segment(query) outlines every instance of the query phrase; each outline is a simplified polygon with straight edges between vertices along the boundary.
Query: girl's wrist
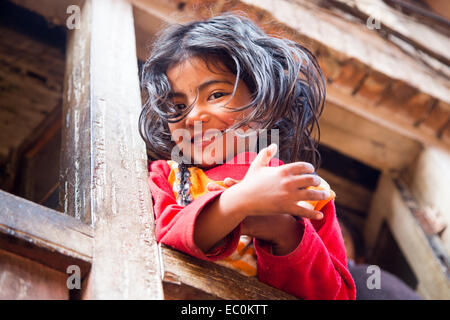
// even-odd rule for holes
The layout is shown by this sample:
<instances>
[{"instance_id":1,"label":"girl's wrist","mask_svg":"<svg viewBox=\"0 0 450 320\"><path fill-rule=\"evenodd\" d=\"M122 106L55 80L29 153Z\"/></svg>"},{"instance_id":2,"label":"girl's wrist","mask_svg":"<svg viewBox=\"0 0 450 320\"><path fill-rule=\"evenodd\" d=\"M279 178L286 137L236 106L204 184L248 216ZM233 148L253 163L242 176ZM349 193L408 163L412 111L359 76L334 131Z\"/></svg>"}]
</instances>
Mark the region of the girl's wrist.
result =
<instances>
[{"instance_id":1,"label":"girl's wrist","mask_svg":"<svg viewBox=\"0 0 450 320\"><path fill-rule=\"evenodd\" d=\"M225 190L221 195L219 200L222 204L225 210L228 214L241 222L249 215L248 208L248 204L244 201L241 190L237 184Z\"/></svg>"}]
</instances>

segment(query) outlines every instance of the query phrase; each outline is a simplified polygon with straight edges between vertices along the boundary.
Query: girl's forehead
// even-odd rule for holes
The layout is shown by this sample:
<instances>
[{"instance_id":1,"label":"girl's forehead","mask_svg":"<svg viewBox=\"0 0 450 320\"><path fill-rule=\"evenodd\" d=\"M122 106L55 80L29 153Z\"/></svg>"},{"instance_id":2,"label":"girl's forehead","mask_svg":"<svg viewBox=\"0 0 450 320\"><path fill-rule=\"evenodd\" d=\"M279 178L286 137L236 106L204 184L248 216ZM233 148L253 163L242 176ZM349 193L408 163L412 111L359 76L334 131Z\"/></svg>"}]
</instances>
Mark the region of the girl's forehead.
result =
<instances>
[{"instance_id":1,"label":"girl's forehead","mask_svg":"<svg viewBox=\"0 0 450 320\"><path fill-rule=\"evenodd\" d=\"M185 83L189 81L195 82L198 81L202 81L206 78L223 78L232 80L234 82L235 75L229 71L227 69L221 62L221 61L213 58L209 58L207 60L197 57L190 57L179 62L170 67L166 72L166 74L170 82L174 84L180 82Z\"/></svg>"}]
</instances>

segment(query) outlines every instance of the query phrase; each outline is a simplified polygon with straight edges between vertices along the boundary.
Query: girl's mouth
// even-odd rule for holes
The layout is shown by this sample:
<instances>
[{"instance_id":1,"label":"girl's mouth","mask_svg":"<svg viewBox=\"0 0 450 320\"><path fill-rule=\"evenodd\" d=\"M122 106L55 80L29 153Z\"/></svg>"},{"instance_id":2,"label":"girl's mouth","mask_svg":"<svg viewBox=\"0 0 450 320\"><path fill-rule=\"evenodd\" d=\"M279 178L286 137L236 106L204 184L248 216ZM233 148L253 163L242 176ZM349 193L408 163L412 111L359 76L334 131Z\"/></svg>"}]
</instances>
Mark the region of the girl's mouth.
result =
<instances>
[{"instance_id":1,"label":"girl's mouth","mask_svg":"<svg viewBox=\"0 0 450 320\"><path fill-rule=\"evenodd\" d=\"M224 135L226 131L226 129L219 131L218 133L216 130L208 131L194 135L191 140L191 143L195 146L204 148L209 145L213 142L219 137Z\"/></svg>"}]
</instances>

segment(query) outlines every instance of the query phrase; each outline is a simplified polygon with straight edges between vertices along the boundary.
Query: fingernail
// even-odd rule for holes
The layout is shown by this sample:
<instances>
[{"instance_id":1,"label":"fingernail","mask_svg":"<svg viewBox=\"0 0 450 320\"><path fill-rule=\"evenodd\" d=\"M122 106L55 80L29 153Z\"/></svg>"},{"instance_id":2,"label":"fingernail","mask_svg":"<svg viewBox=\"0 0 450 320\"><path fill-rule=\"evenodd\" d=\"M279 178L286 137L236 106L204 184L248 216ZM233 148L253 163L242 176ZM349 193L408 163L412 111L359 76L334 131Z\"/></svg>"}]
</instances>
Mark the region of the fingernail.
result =
<instances>
[{"instance_id":1,"label":"fingernail","mask_svg":"<svg viewBox=\"0 0 450 320\"><path fill-rule=\"evenodd\" d=\"M322 219L323 218L323 214L321 213L317 213L316 215L315 213L315 218L318 219Z\"/></svg>"},{"instance_id":2,"label":"fingernail","mask_svg":"<svg viewBox=\"0 0 450 320\"><path fill-rule=\"evenodd\" d=\"M277 145L274 143L273 143L269 146L269 150L271 154L275 153L276 151Z\"/></svg>"},{"instance_id":3,"label":"fingernail","mask_svg":"<svg viewBox=\"0 0 450 320\"><path fill-rule=\"evenodd\" d=\"M331 196L331 193L328 191L324 191L323 193L326 200L327 199Z\"/></svg>"}]
</instances>

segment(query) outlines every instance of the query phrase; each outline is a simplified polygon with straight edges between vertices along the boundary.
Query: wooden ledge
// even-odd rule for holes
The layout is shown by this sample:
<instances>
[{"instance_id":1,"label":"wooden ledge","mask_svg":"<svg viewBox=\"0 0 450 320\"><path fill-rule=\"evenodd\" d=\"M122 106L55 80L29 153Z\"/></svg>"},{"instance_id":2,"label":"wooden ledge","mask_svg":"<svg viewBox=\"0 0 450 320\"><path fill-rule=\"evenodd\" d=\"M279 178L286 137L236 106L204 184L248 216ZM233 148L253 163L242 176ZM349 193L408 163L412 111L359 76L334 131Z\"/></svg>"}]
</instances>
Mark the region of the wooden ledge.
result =
<instances>
[{"instance_id":1,"label":"wooden ledge","mask_svg":"<svg viewBox=\"0 0 450 320\"><path fill-rule=\"evenodd\" d=\"M245 276L235 271L212 262L200 260L165 246L161 245L161 251L163 270L163 283L165 299L225 299L248 300L290 300L297 298L265 284L252 277Z\"/></svg>"},{"instance_id":2,"label":"wooden ledge","mask_svg":"<svg viewBox=\"0 0 450 320\"><path fill-rule=\"evenodd\" d=\"M86 275L90 268L92 260L93 231L89 226L72 217L0 190L0 247L11 252L38 262L59 271L66 273L68 265L79 265L83 276Z\"/></svg>"}]
</instances>

